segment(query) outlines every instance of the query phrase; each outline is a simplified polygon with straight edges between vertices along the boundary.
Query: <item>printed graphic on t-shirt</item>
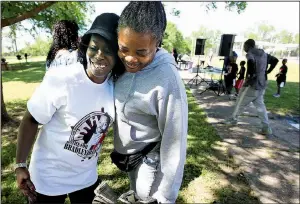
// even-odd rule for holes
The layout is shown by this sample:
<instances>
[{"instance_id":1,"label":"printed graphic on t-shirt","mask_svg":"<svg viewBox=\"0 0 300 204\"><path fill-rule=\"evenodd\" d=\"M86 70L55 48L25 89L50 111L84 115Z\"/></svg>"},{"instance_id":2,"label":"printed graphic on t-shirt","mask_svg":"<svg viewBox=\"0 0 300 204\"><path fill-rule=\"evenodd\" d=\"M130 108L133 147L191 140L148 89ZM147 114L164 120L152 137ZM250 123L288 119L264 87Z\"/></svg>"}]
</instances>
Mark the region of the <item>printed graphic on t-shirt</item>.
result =
<instances>
[{"instance_id":1,"label":"printed graphic on t-shirt","mask_svg":"<svg viewBox=\"0 0 300 204\"><path fill-rule=\"evenodd\" d=\"M101 111L93 112L87 115L78 122L72 127L72 131L69 140L65 144L64 149L75 153L82 158L82 162L86 159L91 159L94 155L96 158L102 146L102 143L107 133L107 131L112 121L112 119L107 112L105 114L103 107Z\"/></svg>"}]
</instances>

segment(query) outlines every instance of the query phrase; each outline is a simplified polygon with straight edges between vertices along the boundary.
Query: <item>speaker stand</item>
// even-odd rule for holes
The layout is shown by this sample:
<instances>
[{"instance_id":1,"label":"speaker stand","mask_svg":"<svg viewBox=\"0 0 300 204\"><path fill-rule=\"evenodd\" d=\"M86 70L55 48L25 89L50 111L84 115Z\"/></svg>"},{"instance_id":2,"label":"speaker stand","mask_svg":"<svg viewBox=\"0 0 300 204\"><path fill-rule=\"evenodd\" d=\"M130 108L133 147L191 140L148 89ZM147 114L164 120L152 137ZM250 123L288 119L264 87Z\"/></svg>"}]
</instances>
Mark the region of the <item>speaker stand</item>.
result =
<instances>
[{"instance_id":1,"label":"speaker stand","mask_svg":"<svg viewBox=\"0 0 300 204\"><path fill-rule=\"evenodd\" d=\"M222 94L226 94L226 88L224 84L223 78L224 76L225 63L225 59L224 57L223 67L222 69L220 78L218 82L218 88L217 93L215 90L216 95L220 96Z\"/></svg>"},{"instance_id":2,"label":"speaker stand","mask_svg":"<svg viewBox=\"0 0 300 204\"><path fill-rule=\"evenodd\" d=\"M200 62L200 56L198 57L197 72L194 78L191 79L187 84L191 85L190 86L190 89L194 83L197 87L198 85L199 84L199 85L203 82L204 82L208 84L206 80L199 75L199 70L201 66L203 69L204 65L204 61L201 61L201 65ZM198 82L199 80L199 83Z\"/></svg>"}]
</instances>

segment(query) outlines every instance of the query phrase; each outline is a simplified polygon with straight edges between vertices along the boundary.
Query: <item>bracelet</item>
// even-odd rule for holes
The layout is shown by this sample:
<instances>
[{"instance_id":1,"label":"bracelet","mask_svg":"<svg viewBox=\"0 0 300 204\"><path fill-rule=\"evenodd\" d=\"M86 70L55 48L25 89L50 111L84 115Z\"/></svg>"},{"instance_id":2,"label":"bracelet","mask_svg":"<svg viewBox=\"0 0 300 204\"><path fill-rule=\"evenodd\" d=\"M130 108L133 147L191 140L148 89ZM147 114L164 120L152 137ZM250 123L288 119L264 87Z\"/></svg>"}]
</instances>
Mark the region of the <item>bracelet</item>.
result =
<instances>
[{"instance_id":1,"label":"bracelet","mask_svg":"<svg viewBox=\"0 0 300 204\"><path fill-rule=\"evenodd\" d=\"M16 163L18 164L14 164L14 170L15 172L17 168L27 168L27 163Z\"/></svg>"}]
</instances>

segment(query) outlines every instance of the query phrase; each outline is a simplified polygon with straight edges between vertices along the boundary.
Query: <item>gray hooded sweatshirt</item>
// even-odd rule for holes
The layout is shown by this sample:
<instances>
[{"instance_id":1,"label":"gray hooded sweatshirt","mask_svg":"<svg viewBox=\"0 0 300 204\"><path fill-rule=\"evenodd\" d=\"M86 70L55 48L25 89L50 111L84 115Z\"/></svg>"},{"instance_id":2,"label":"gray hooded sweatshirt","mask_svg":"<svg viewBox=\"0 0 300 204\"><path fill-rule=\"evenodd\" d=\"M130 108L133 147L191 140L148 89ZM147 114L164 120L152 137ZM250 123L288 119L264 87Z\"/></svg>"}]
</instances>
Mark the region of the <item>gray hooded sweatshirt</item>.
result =
<instances>
[{"instance_id":1,"label":"gray hooded sweatshirt","mask_svg":"<svg viewBox=\"0 0 300 204\"><path fill-rule=\"evenodd\" d=\"M141 150L149 143L159 141L160 147L160 163L154 185L159 188L153 195L154 198L171 202L175 202L182 180L186 154L188 111L187 98L184 85L176 69L176 64L173 56L163 49L159 49L151 63L140 71L133 73L125 72L117 81L115 85L115 95L116 117L114 136L114 146L117 151L124 154L131 154Z\"/></svg>"},{"instance_id":2,"label":"gray hooded sweatshirt","mask_svg":"<svg viewBox=\"0 0 300 204\"><path fill-rule=\"evenodd\" d=\"M249 50L246 56L246 57L248 61L251 60L253 61L255 65L253 68L253 70L247 70L246 82L247 81L249 81L250 86L255 89L257 90L261 90L265 89L267 85L266 70L268 64L268 60L267 54L261 49L253 48Z\"/></svg>"}]
</instances>

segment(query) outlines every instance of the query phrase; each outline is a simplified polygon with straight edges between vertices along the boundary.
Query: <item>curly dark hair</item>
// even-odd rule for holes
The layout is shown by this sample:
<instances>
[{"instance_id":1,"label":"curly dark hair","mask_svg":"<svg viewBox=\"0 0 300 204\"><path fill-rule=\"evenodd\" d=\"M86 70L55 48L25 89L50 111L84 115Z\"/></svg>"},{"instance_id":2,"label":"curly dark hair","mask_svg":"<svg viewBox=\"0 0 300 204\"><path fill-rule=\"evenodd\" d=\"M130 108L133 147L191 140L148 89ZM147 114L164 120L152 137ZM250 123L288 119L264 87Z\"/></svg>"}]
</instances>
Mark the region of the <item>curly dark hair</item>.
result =
<instances>
[{"instance_id":1,"label":"curly dark hair","mask_svg":"<svg viewBox=\"0 0 300 204\"><path fill-rule=\"evenodd\" d=\"M62 49L66 49L71 50L69 49L76 50L78 47L78 33L79 27L75 21L65 20L61 20L54 24L53 29L53 41L49 51L46 60L46 64L48 68L54 59L57 52L58 51Z\"/></svg>"},{"instance_id":2,"label":"curly dark hair","mask_svg":"<svg viewBox=\"0 0 300 204\"><path fill-rule=\"evenodd\" d=\"M123 28L128 27L139 33L149 33L153 35L154 39L156 39L158 43L161 43L167 24L166 15L163 5L160 1L131 1L125 8L120 16L118 28L118 32Z\"/></svg>"},{"instance_id":3,"label":"curly dark hair","mask_svg":"<svg viewBox=\"0 0 300 204\"><path fill-rule=\"evenodd\" d=\"M86 70L87 68L87 61L86 54L87 50L92 34L87 34L86 36L82 37L79 45L78 52L78 57L77 61L78 61L83 65ZM115 60L116 58L116 63L112 70L111 76L109 77L113 77L113 81L116 82L119 77L125 72L125 67L124 65L118 56L116 48L114 50L113 48L115 55L114 53ZM107 40L103 38L106 42L108 44L110 44Z\"/></svg>"}]
</instances>

